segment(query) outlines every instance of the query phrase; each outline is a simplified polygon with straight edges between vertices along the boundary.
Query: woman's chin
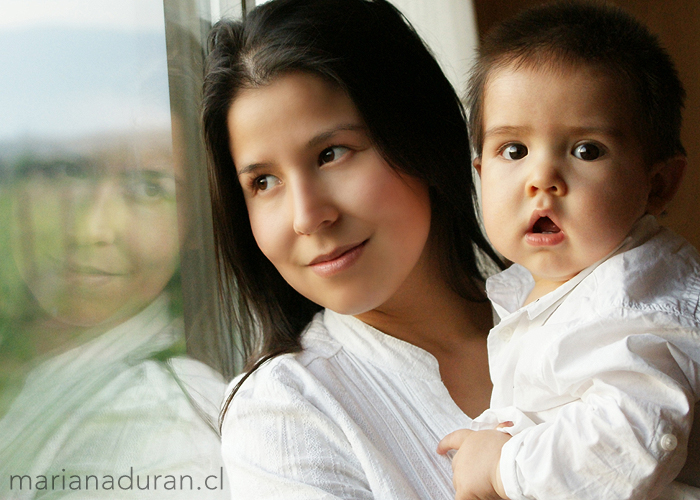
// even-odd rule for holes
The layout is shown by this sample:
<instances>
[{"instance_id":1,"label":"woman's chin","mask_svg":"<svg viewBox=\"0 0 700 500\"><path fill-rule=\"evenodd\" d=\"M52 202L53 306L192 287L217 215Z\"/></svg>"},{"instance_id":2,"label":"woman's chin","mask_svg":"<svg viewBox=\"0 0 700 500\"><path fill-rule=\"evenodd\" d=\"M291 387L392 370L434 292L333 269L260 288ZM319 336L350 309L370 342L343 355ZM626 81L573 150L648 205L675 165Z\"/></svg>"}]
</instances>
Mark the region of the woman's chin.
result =
<instances>
[{"instance_id":1,"label":"woman's chin","mask_svg":"<svg viewBox=\"0 0 700 500\"><path fill-rule=\"evenodd\" d=\"M386 301L378 297L372 297L366 293L353 297L344 296L339 298L325 297L322 300L314 301L323 307L333 311L339 314L355 316L364 314L380 307Z\"/></svg>"}]
</instances>

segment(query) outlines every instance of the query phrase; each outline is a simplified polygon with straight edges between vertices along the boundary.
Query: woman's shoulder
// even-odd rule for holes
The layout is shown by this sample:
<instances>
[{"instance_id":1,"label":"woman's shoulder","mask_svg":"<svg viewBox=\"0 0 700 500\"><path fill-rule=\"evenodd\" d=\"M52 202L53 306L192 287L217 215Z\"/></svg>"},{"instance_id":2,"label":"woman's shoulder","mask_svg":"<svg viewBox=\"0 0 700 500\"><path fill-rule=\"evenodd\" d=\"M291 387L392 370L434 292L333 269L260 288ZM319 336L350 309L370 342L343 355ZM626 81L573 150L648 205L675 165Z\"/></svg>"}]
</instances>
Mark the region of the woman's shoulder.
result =
<instances>
[{"instance_id":1,"label":"woman's shoulder","mask_svg":"<svg viewBox=\"0 0 700 500\"><path fill-rule=\"evenodd\" d=\"M311 374L309 367L313 363L328 361L342 349L341 344L330 335L324 320L324 311L316 314L302 334L302 349L296 352L279 355L268 360L247 377L245 372L236 377L229 385L227 395L241 383L233 401L253 398L266 397L292 392L305 392L310 386L321 385Z\"/></svg>"},{"instance_id":2,"label":"woman's shoulder","mask_svg":"<svg viewBox=\"0 0 700 500\"><path fill-rule=\"evenodd\" d=\"M423 381L440 382L439 368L434 357L419 347L381 332L353 317L326 310L317 314L301 335L301 351L277 356L267 361L247 377L244 373L232 382L228 393L243 380L235 396L245 392L251 396L260 397L270 391L308 391L312 387L328 388L335 390L344 385L343 381L347 378L346 370L351 370L355 378L368 379L419 379Z\"/></svg>"},{"instance_id":3,"label":"woman's shoulder","mask_svg":"<svg viewBox=\"0 0 700 500\"><path fill-rule=\"evenodd\" d=\"M303 435L307 437L315 433L343 436L342 428L348 421L347 416L333 391L334 382L338 377L336 362L331 358L342 349L330 336L323 322L323 313L319 313L303 332L302 343L303 349L299 352L283 354L270 359L248 375L242 374L231 382L228 392L236 391L225 411L222 429L225 456L239 456L250 452L247 448L252 440L270 449L279 445L279 435L269 435L266 429L282 427L294 430L290 439L295 440Z\"/></svg>"},{"instance_id":4,"label":"woman's shoulder","mask_svg":"<svg viewBox=\"0 0 700 500\"><path fill-rule=\"evenodd\" d=\"M355 455L349 437L356 426L329 388L337 375L331 358L339 349L328 335L320 312L303 332L302 351L277 356L267 361L248 376L242 374L234 380L229 388L229 394L243 380L225 411L221 429L221 452L234 496L244 498L319 498L319 491L329 488L335 493L332 484L342 485L343 492L327 498L341 497L352 484L367 494L369 489L362 465Z\"/></svg>"}]
</instances>

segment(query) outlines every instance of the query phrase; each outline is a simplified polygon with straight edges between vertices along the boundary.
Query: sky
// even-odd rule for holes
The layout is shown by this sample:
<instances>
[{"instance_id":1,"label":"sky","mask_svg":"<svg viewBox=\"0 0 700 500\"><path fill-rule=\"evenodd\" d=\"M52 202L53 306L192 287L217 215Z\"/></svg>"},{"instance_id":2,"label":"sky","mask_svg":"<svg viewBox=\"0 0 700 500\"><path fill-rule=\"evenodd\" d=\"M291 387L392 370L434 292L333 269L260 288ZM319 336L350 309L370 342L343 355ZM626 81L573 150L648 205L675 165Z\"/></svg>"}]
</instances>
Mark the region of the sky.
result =
<instances>
[{"instance_id":1,"label":"sky","mask_svg":"<svg viewBox=\"0 0 700 500\"><path fill-rule=\"evenodd\" d=\"M50 138L67 138L127 129L170 127L168 96L163 0L3 0L0 9L0 138L3 143L20 140Z\"/></svg>"},{"instance_id":2,"label":"sky","mask_svg":"<svg viewBox=\"0 0 700 500\"><path fill-rule=\"evenodd\" d=\"M122 29L163 30L163 0L3 0L0 10L0 30L5 30L9 28L21 28L31 25L57 25L67 27L93 27Z\"/></svg>"}]
</instances>

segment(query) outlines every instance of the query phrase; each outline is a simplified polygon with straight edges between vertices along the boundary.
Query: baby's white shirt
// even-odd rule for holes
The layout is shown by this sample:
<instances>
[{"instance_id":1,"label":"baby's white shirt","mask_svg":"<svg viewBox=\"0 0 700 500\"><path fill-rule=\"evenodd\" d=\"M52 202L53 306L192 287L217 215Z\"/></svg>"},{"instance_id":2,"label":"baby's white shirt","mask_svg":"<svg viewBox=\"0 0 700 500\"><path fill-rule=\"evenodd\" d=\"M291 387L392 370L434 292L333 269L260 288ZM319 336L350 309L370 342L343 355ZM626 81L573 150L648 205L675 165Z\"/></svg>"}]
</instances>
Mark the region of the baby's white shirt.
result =
<instances>
[{"instance_id":1,"label":"baby's white shirt","mask_svg":"<svg viewBox=\"0 0 700 500\"><path fill-rule=\"evenodd\" d=\"M661 228L652 216L643 217L617 251L538 300L521 308L535 283L529 271L517 264L487 281L487 291L500 321L489 335L489 362L494 388L490 409L474 421L473 429L492 428L497 422L513 421L515 426L507 430L513 435L503 449L500 464L505 491L511 500L564 498L591 499L655 499L676 476L684 463L688 436L692 424L694 404L700 399L700 255L690 244L667 229Z\"/></svg>"}]
</instances>

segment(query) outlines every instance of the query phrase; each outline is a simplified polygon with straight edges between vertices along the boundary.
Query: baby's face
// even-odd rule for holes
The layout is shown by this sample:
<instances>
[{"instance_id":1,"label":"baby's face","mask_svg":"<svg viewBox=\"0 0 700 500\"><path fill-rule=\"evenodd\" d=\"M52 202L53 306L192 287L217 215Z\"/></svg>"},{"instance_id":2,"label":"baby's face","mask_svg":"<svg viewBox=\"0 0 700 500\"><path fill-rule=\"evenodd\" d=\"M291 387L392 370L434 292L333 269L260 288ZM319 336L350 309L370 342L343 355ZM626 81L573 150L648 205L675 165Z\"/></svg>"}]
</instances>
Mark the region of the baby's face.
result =
<instances>
[{"instance_id":1,"label":"baby's face","mask_svg":"<svg viewBox=\"0 0 700 500\"><path fill-rule=\"evenodd\" d=\"M650 188L650 176L643 147L634 128L635 116L624 88L609 75L590 67L549 70L507 66L492 72L485 88L483 125L484 129L483 155L474 162L481 177L485 228L492 243L505 257L526 267L539 283L546 280L556 287L614 250L623 240L635 222L646 212Z\"/></svg>"}]
</instances>

